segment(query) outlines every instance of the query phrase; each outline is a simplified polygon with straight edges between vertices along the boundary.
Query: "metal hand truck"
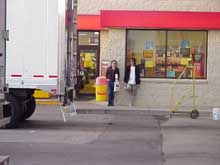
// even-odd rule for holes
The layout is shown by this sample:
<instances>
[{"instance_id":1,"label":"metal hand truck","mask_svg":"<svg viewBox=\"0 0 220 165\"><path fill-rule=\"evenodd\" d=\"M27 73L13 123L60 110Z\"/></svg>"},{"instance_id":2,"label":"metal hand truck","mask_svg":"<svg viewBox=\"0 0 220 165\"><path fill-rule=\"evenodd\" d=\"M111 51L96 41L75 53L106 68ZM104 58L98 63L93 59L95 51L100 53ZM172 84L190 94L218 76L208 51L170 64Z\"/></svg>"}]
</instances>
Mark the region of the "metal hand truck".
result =
<instances>
[{"instance_id":1,"label":"metal hand truck","mask_svg":"<svg viewBox=\"0 0 220 165\"><path fill-rule=\"evenodd\" d=\"M172 114L177 113L185 113L183 112L177 111L179 107L182 103L185 100L190 97L192 98L192 111L190 113L190 117L193 119L197 119L199 116L199 112L196 108L196 104L195 87L195 66L186 66L182 72L178 77L174 83L173 84L171 88L170 103L170 116L172 119ZM184 92L184 96L183 94L175 104L174 101L174 93L176 89L177 82L180 80L187 70L188 69L190 69L192 74L192 86L188 89L187 89L185 94Z\"/></svg>"}]
</instances>

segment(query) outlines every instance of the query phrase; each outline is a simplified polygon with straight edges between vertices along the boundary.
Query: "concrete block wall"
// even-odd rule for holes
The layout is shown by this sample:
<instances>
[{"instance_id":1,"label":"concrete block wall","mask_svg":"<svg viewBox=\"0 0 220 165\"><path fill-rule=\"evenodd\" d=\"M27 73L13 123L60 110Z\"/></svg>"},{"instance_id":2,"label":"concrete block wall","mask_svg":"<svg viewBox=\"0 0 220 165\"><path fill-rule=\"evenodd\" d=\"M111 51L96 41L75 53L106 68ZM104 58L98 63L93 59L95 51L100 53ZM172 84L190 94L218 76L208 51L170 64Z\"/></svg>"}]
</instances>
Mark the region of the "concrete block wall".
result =
<instances>
[{"instance_id":1,"label":"concrete block wall","mask_svg":"<svg viewBox=\"0 0 220 165\"><path fill-rule=\"evenodd\" d=\"M168 11L220 11L220 1L218 0L79 0L79 8L78 13L81 14L99 14L101 9L102 10L150 10L154 10L159 11L157 10Z\"/></svg>"},{"instance_id":2,"label":"concrete block wall","mask_svg":"<svg viewBox=\"0 0 220 165\"><path fill-rule=\"evenodd\" d=\"M208 46L207 69L207 80L196 80L196 103L197 107L204 109L209 109L213 107L220 107L220 72L219 74L220 68L220 31L208 31ZM138 93L136 104L143 107L154 108L169 108L169 102L172 84L173 84L174 80L142 79L142 84ZM192 87L192 80L180 80L176 86L175 95L175 100L177 100L188 88ZM183 102L182 107L190 107L192 104L192 98L187 101ZM189 95L191 94L186 94Z\"/></svg>"},{"instance_id":3,"label":"concrete block wall","mask_svg":"<svg viewBox=\"0 0 220 165\"><path fill-rule=\"evenodd\" d=\"M207 69L207 80L196 80L196 105L200 108L206 109L213 107L220 107L220 64L220 31L208 31L208 46ZM101 44L101 59L115 59L119 61L119 65L121 76L121 86L122 84L121 92L117 95L116 99L118 104L123 105L129 105L129 93L123 89L123 79L125 67L126 31L125 29L110 29L107 31L101 33L101 43L106 40L105 44ZM171 88L175 80L169 79L149 79L143 78L141 84L138 89L138 93L135 102L135 106L150 108L169 108ZM176 97L175 98L176 101L186 92L188 88L192 87L192 80L179 80L176 86L176 89L174 93ZM192 107L192 99L190 98L182 103L182 107ZM188 96L192 95L189 92L187 95Z\"/></svg>"},{"instance_id":4,"label":"concrete block wall","mask_svg":"<svg viewBox=\"0 0 220 165\"><path fill-rule=\"evenodd\" d=\"M120 92L116 94L116 98L115 99L117 103L116 104L122 105L126 105L130 104L126 101L129 100L129 96L127 92L128 91L123 90L124 83L123 81L125 68L126 40L126 30L124 29L109 29L107 30L102 30L100 33L100 44L101 42L100 49L100 61L105 60L110 60L108 61L115 60L118 62L118 66L120 70L120 78L121 90Z\"/></svg>"},{"instance_id":5,"label":"concrete block wall","mask_svg":"<svg viewBox=\"0 0 220 165\"><path fill-rule=\"evenodd\" d=\"M176 0L156 0L158 1L150 0L79 0L79 14L100 14L100 10L141 10L174 11L220 11L220 0L186 0L182 1ZM207 80L196 80L196 96L197 94L196 103L198 109L210 109L213 107L220 107L220 58L220 31L208 31L208 46L207 69ZM116 59L119 63L118 65L120 69L122 90L116 97L117 104L124 105L129 105L129 96L127 91L123 90L123 79L125 66L126 42L126 29L108 29L100 31L100 61ZM138 93L134 105L151 109L152 108L169 109L171 87L174 81L175 80L167 79L143 79L138 89ZM187 88L192 87L192 80L180 80L176 88L175 99L176 101ZM186 107L191 110L192 102L192 98L182 103L182 107Z\"/></svg>"},{"instance_id":6,"label":"concrete block wall","mask_svg":"<svg viewBox=\"0 0 220 165\"><path fill-rule=\"evenodd\" d=\"M126 45L125 40L126 36L125 32L127 32L123 29L108 29L110 30L105 30L101 31L100 36L100 60L117 60L118 62L118 66L119 68L123 68L125 64L125 47Z\"/></svg>"},{"instance_id":7,"label":"concrete block wall","mask_svg":"<svg viewBox=\"0 0 220 165\"><path fill-rule=\"evenodd\" d=\"M203 93L204 95L208 94L208 95L207 99L209 104L212 106L220 106L220 72L219 74L220 68L220 31L209 31L208 34L208 51L207 68L208 84L207 89L207 93Z\"/></svg>"}]
</instances>

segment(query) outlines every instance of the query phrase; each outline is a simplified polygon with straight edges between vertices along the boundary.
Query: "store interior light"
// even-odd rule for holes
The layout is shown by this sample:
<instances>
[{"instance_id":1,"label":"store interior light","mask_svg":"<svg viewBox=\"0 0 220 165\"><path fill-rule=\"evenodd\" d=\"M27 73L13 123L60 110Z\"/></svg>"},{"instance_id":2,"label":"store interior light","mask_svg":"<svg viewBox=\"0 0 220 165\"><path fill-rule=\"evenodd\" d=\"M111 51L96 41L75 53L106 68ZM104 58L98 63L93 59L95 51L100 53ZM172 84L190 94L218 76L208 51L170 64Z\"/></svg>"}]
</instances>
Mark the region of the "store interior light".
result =
<instances>
[{"instance_id":1,"label":"store interior light","mask_svg":"<svg viewBox=\"0 0 220 165\"><path fill-rule=\"evenodd\" d=\"M82 36L87 36L89 34L80 32L79 35Z\"/></svg>"}]
</instances>

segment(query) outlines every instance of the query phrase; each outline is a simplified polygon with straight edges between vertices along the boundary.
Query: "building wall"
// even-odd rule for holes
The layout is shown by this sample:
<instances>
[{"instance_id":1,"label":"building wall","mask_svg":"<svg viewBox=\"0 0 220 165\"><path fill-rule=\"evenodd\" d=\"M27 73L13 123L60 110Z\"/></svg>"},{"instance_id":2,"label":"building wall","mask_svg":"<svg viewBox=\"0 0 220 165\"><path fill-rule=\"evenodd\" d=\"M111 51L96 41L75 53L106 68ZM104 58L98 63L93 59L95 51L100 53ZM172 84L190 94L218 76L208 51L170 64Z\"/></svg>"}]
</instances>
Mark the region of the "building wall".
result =
<instances>
[{"instance_id":1,"label":"building wall","mask_svg":"<svg viewBox=\"0 0 220 165\"><path fill-rule=\"evenodd\" d=\"M113 59L118 61L118 67L120 68L124 68L125 64L125 47L126 45L125 40L126 36L125 32L127 32L123 29L108 29L110 30L105 30L101 31L100 36L100 44L101 42L100 49L100 60L109 60L109 61L113 60Z\"/></svg>"},{"instance_id":2,"label":"building wall","mask_svg":"<svg viewBox=\"0 0 220 165\"><path fill-rule=\"evenodd\" d=\"M202 108L218 107L220 102L220 73L219 75L220 66L219 64L220 60L219 56L220 52L220 31L208 31L208 49L207 72L207 76L208 76L207 80L196 80L196 103L197 107ZM138 93L136 104L142 106L150 108L169 108L171 89L173 85L174 80L167 80L143 79L142 84ZM186 92L187 88L192 87L192 80L179 80L174 91L174 98L175 102ZM192 99L188 99L182 103L182 107L188 107L192 105ZM186 94L188 96L190 96L190 93ZM145 97L147 99L141 99Z\"/></svg>"},{"instance_id":3,"label":"building wall","mask_svg":"<svg viewBox=\"0 0 220 165\"><path fill-rule=\"evenodd\" d=\"M129 96L127 92L123 90L123 86L124 82L123 81L125 65L125 61L126 39L126 30L124 29L111 29L107 30L102 30L100 34L100 44L101 42L100 49L100 61L105 60L111 61L112 60L117 60L119 69L120 69L120 80L121 88L122 90L118 93L116 95L115 101L117 102L116 104L122 105L126 105L128 104L127 101L129 99L128 95Z\"/></svg>"},{"instance_id":4,"label":"building wall","mask_svg":"<svg viewBox=\"0 0 220 165\"><path fill-rule=\"evenodd\" d=\"M220 11L220 1L218 0L79 0L79 8L78 13L81 14L99 14L101 9L102 10L154 10L159 11L157 10L168 11Z\"/></svg>"},{"instance_id":5,"label":"building wall","mask_svg":"<svg viewBox=\"0 0 220 165\"><path fill-rule=\"evenodd\" d=\"M79 14L99 14L100 10L139 10L184 11L220 11L220 1L214 0L186 0L182 1L178 0L156 0L158 1L150 0L101 0L79 0ZM207 71L207 80L196 80L196 96L196 105L199 109L215 107L218 107L220 103L220 55L220 31L208 31L208 48ZM175 80L169 79L142 79L141 85L138 88L138 93L134 104L139 107L169 109L171 88ZM123 80L125 64L126 36L126 29L108 29L100 31L100 61L116 59L119 63L122 85L123 87ZM176 86L174 94L174 100L177 101L180 96L185 93L186 89L192 87L192 80L179 80ZM129 105L129 93L122 88L121 92L117 94L116 98L117 104L124 105ZM183 108L187 107L191 111L192 102L192 98L187 99L189 100L184 101L181 107ZM187 96L191 95L189 92Z\"/></svg>"}]
</instances>

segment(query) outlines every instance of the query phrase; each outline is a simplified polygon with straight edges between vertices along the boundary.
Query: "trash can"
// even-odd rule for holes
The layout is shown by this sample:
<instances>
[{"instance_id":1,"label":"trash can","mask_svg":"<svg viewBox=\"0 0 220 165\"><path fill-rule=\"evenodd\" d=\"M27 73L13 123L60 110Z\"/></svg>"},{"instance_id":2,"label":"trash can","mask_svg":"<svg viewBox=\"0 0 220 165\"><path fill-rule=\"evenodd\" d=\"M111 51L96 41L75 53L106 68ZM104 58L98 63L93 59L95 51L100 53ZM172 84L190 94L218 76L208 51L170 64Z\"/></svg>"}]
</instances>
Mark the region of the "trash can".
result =
<instances>
[{"instance_id":1,"label":"trash can","mask_svg":"<svg viewBox=\"0 0 220 165\"><path fill-rule=\"evenodd\" d=\"M96 101L107 101L107 79L104 77L97 77L96 80Z\"/></svg>"}]
</instances>

